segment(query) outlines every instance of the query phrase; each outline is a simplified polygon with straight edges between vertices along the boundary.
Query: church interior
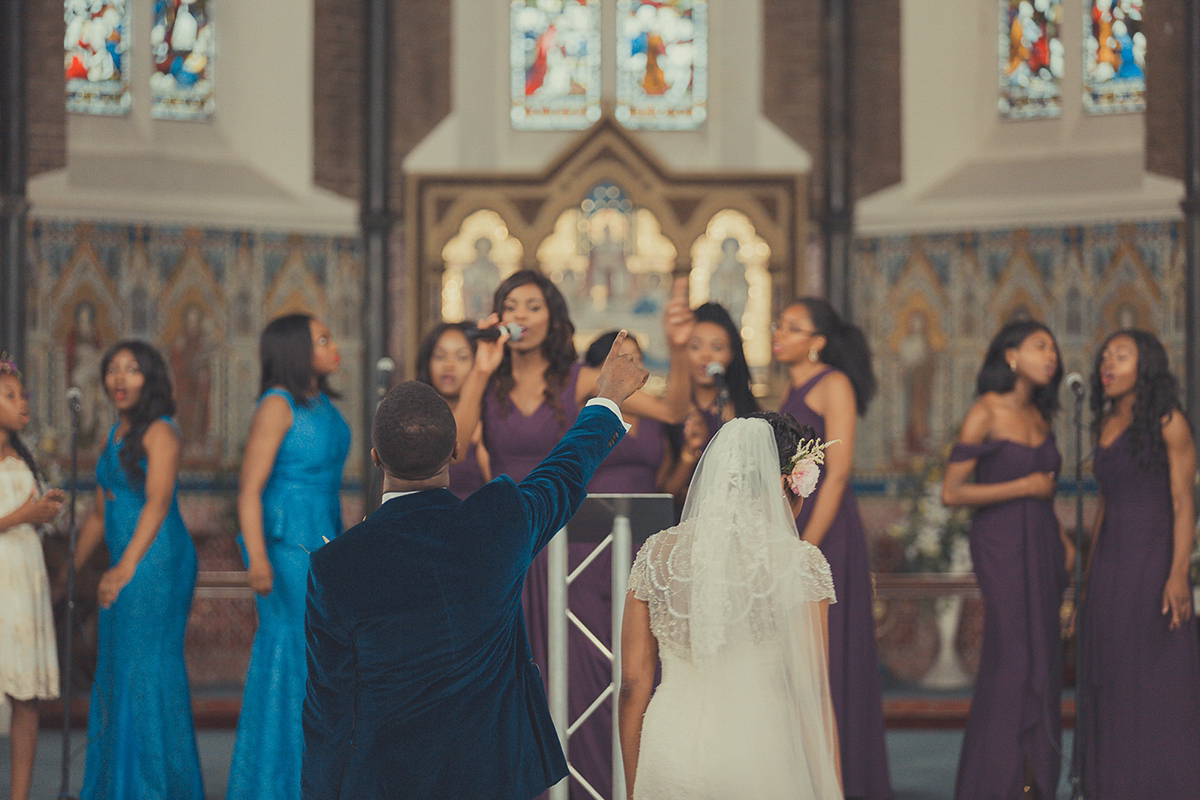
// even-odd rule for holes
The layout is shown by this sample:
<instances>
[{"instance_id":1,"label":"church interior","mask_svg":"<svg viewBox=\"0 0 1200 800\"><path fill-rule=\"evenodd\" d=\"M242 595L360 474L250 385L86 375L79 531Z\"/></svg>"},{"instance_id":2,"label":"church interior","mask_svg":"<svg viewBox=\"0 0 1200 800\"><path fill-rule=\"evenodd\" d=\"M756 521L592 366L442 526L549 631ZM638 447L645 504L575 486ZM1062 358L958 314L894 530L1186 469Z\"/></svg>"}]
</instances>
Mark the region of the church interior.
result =
<instances>
[{"instance_id":1,"label":"church interior","mask_svg":"<svg viewBox=\"0 0 1200 800\"><path fill-rule=\"evenodd\" d=\"M185 650L198 726L218 736L234 727L256 619L237 543L236 478L258 392L258 334L273 317L302 310L329 322L344 363L333 381L354 437L341 488L345 524L357 523L376 501L366 438L380 382L414 378L419 341L439 321L475 321L490 313L495 284L521 268L546 273L569 301L579 352L601 331L626 326L637 338L660 391L668 363L661 317L674 277L687 277L691 305L719 299L740 325L755 392L764 408L778 409L788 375L770 356L772 322L794 296L823 295L867 335L879 393L857 430L854 479L876 576L874 610L897 798L949 797L957 749L980 656L983 605L975 580L946 543L964 535L964 516L938 516L941 470L974 394L974 377L992 335L1009 320L1034 318L1054 330L1066 371L1089 374L1098 345L1115 329L1138 326L1158 335L1196 410L1200 181L1195 81L1195 11L1187 0L362 0L237 0L64 0L64 5L3 0L3 334L3 347L23 361L38 457L61 486L71 470L67 388L80 387L79 484L86 499L112 414L97 375L100 355L119 338L145 338L166 355L181 403L177 418L183 441L180 501L201 564ZM94 605L80 601L75 672L85 690L94 648ZM50 739L64 704L45 703L38 780L53 786L59 761ZM1066 465L1079 457L1072 414L1060 413L1053 426ZM1057 515L1072 528L1076 488L1064 471ZM45 539L50 570L65 557L65 536ZM93 592L102 570L94 565L80 575L81 597ZM86 720L86 692L76 691L74 721ZM220 737L203 758L228 763ZM1087 513L1096 505L1095 481L1084 483ZM1062 712L1068 729L1075 710L1069 691Z\"/></svg>"}]
</instances>

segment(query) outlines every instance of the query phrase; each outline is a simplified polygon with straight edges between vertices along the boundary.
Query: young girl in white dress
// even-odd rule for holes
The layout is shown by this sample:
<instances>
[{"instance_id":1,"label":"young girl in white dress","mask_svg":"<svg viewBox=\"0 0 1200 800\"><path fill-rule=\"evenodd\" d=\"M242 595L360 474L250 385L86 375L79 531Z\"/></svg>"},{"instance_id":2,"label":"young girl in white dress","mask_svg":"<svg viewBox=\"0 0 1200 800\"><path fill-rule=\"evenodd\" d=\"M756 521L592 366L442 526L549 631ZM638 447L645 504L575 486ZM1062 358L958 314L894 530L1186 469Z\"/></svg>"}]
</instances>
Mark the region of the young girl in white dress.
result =
<instances>
[{"instance_id":1,"label":"young girl in white dress","mask_svg":"<svg viewBox=\"0 0 1200 800\"><path fill-rule=\"evenodd\" d=\"M37 526L50 522L60 511L64 497L62 490L40 491L34 460L17 435L29 422L28 406L16 364L0 356L0 610L0 690L12 705L11 746L11 795L14 800L28 800L39 724L39 700L58 697L59 675L54 628L47 575Z\"/></svg>"}]
</instances>

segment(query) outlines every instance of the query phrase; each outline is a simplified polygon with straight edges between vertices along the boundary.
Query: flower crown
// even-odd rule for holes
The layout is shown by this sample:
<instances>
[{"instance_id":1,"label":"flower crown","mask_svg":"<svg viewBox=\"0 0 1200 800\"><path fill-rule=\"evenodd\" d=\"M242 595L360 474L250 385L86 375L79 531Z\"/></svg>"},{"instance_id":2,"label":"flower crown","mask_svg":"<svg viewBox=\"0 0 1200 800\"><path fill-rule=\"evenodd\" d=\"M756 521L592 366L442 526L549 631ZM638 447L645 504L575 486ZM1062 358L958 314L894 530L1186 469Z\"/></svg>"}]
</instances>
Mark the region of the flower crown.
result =
<instances>
[{"instance_id":1,"label":"flower crown","mask_svg":"<svg viewBox=\"0 0 1200 800\"><path fill-rule=\"evenodd\" d=\"M20 371L16 363L12 358L8 356L7 352L0 352L0 375L13 375L19 379L21 375Z\"/></svg>"},{"instance_id":2,"label":"flower crown","mask_svg":"<svg viewBox=\"0 0 1200 800\"><path fill-rule=\"evenodd\" d=\"M840 441L823 442L818 438L802 440L781 474L788 477L788 486L797 496L808 497L815 489L825 457L825 448Z\"/></svg>"}]
</instances>

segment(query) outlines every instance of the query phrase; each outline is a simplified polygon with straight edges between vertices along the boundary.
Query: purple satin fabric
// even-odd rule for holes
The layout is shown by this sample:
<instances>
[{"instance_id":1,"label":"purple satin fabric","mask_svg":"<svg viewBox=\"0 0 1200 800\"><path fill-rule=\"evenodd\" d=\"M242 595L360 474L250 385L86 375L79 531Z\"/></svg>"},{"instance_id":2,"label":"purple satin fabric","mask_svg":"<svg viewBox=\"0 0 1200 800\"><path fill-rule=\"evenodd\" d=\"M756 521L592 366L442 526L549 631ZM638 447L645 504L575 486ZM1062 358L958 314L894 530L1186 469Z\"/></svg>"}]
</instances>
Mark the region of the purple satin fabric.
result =
<instances>
[{"instance_id":1,"label":"purple satin fabric","mask_svg":"<svg viewBox=\"0 0 1200 800\"><path fill-rule=\"evenodd\" d=\"M1067 580L1064 552L1052 500L1021 498L975 509L970 530L971 553L985 608L981 658L958 767L955 800L1020 799L1028 763L1041 798L1055 798L1061 766L1061 725L1062 655L1060 607ZM1052 434L1036 448L1002 438L976 445L958 444L951 451L950 462L976 459L976 480L982 484L1007 482L1035 472L1058 472L1062 462Z\"/></svg>"},{"instance_id":2,"label":"purple satin fabric","mask_svg":"<svg viewBox=\"0 0 1200 800\"><path fill-rule=\"evenodd\" d=\"M1172 559L1174 517L1166 458L1151 468L1140 467L1130 451L1128 432L1124 432L1108 447L1095 448L1094 470L1104 502L1102 527L1095 545L1081 617L1082 668L1080 739L1083 745L1083 774L1086 796L1103 800L1200 798L1200 648L1195 617L1173 632L1169 630L1169 618L1161 614L1163 589Z\"/></svg>"}]
</instances>

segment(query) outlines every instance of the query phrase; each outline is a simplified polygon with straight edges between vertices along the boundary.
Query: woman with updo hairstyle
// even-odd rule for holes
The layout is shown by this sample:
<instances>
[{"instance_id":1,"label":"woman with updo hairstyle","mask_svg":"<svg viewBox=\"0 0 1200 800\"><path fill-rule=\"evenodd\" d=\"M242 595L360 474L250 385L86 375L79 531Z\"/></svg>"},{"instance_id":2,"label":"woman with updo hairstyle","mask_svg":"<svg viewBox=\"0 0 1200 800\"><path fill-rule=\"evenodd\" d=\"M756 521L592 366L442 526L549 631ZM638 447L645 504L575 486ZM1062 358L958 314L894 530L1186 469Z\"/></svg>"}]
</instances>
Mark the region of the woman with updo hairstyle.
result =
<instances>
[{"instance_id":1,"label":"woman with updo hairstyle","mask_svg":"<svg viewBox=\"0 0 1200 800\"><path fill-rule=\"evenodd\" d=\"M442 322L433 328L422 341L417 354L416 379L434 388L453 409L457 406L460 390L474 363L475 342L467 337L466 331L475 326L464 322ZM450 489L459 499L464 499L490 479L490 464L487 452L482 443L482 426L477 426L466 452L460 460L452 464L449 470Z\"/></svg>"},{"instance_id":2,"label":"woman with updo hairstyle","mask_svg":"<svg viewBox=\"0 0 1200 800\"><path fill-rule=\"evenodd\" d=\"M197 553L178 509L177 482L182 444L179 430L172 418L176 408L166 362L158 351L143 341L125 340L115 344L102 357L100 378L118 417L97 462L95 501L80 529L75 555L76 570L82 567L103 539L108 549L110 568L103 574L98 589L97 661L88 716L87 756L81 797L88 800L122 797L204 799L184 653L184 639L197 573Z\"/></svg>"},{"instance_id":3,"label":"woman with updo hairstyle","mask_svg":"<svg viewBox=\"0 0 1200 800\"><path fill-rule=\"evenodd\" d=\"M876 389L870 350L860 329L843 319L825 299L804 296L786 305L773 327L772 355L788 371L789 385L779 411L792 414L801 424L811 425L822 440L839 443L830 447L815 493L804 506L796 520L802 539L819 547L830 564L838 600L829 613L830 675L842 755L846 797L882 800L892 797L887 760L880 677L874 627L872 578L864 528L851 483L858 416L864 415Z\"/></svg>"},{"instance_id":4,"label":"woman with updo hairstyle","mask_svg":"<svg viewBox=\"0 0 1200 800\"><path fill-rule=\"evenodd\" d=\"M1092 531L1092 548L1080 618L1081 672L1079 740L1081 747L1084 795L1096 798L1200 798L1200 652L1188 564L1195 537L1193 500L1196 453L1192 429L1182 410L1178 380L1170 373L1166 349L1152 333L1128 328L1108 336L1097 355L1091 377L1092 432L1095 442L1093 465L1101 496Z\"/></svg>"},{"instance_id":5,"label":"woman with updo hairstyle","mask_svg":"<svg viewBox=\"0 0 1200 800\"><path fill-rule=\"evenodd\" d=\"M968 411L945 470L941 497L944 505L971 507L970 552L984 603L983 636L979 667L960 757L955 797L959 800L1030 796L1049 800L1056 796L1061 764L1061 728L1062 652L1060 610L1072 552L1055 514L1053 502L1061 459L1052 430L1063 370L1057 344L1048 327L1034 320L1019 320L1006 324L990 342L976 381L977 400Z\"/></svg>"}]
</instances>

